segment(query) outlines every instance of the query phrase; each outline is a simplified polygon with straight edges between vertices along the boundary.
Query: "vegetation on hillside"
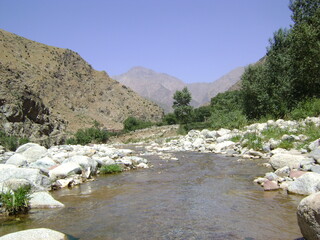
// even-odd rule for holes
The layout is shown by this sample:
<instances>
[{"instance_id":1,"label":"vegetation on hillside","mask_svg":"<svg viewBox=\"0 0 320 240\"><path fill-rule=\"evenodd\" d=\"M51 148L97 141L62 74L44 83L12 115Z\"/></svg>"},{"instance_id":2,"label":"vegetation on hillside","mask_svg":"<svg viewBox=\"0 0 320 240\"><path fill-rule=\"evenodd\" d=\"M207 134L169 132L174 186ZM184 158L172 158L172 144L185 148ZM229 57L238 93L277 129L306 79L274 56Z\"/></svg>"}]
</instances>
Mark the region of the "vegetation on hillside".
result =
<instances>
[{"instance_id":1,"label":"vegetation on hillside","mask_svg":"<svg viewBox=\"0 0 320 240\"><path fill-rule=\"evenodd\" d=\"M289 7L292 12L292 18L294 25L289 29L280 29L274 33L274 36L269 40L270 44L267 48L267 53L265 58L254 65L250 65L245 71L242 77L242 88L239 90L222 93L211 99L211 105L195 109L189 109L188 113L181 116L175 112L176 121L181 123L184 130L196 129L207 127L214 129L223 128L240 128L253 122L281 118L297 120L309 116L319 116L320 112L320 30L320 0L291 0ZM174 108L178 106L176 98L180 99L184 96L181 91L177 91L175 95L175 101ZM188 102L192 100L185 90L187 98ZM172 121L172 116L165 116ZM251 135L247 138L254 138Z\"/></svg>"},{"instance_id":2,"label":"vegetation on hillside","mask_svg":"<svg viewBox=\"0 0 320 240\"><path fill-rule=\"evenodd\" d=\"M29 142L29 139L27 138L20 138L15 136L11 136L7 134L2 131L0 131L0 145L3 146L6 150L15 151L19 146Z\"/></svg>"}]
</instances>

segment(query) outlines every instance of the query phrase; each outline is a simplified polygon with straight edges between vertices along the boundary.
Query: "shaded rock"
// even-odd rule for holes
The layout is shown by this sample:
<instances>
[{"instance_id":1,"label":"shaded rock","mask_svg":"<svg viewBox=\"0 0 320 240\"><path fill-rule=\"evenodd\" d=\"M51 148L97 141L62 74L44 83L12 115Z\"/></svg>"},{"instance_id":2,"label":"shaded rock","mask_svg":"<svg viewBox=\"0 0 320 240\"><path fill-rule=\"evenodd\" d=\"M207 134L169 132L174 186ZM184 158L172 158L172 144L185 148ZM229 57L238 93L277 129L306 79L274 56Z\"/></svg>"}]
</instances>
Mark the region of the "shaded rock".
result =
<instances>
[{"instance_id":1,"label":"shaded rock","mask_svg":"<svg viewBox=\"0 0 320 240\"><path fill-rule=\"evenodd\" d=\"M93 159L89 157L85 156L76 155L76 156L71 157L64 161L64 163L68 163L70 162L79 164L81 166L82 170L87 171L90 169L91 173L94 174L96 173L98 165L96 161Z\"/></svg>"},{"instance_id":2,"label":"shaded rock","mask_svg":"<svg viewBox=\"0 0 320 240\"><path fill-rule=\"evenodd\" d=\"M17 151L19 150L19 152L17 153L20 153L26 158L29 163L36 161L41 158L45 156L47 152L47 149L44 147L37 144L31 144L33 145L29 145L28 148L24 148L20 149L20 151L18 147ZM25 151L22 151L23 150Z\"/></svg>"},{"instance_id":3,"label":"shaded rock","mask_svg":"<svg viewBox=\"0 0 320 240\"><path fill-rule=\"evenodd\" d=\"M196 149L197 149L203 146L204 142L204 139L200 138L196 138L194 142L192 143L192 147Z\"/></svg>"},{"instance_id":4,"label":"shaded rock","mask_svg":"<svg viewBox=\"0 0 320 240\"><path fill-rule=\"evenodd\" d=\"M64 207L64 204L56 200L47 192L36 192L32 194L31 193L29 204L30 202L30 207L34 209L37 208L37 209L41 208L59 208Z\"/></svg>"},{"instance_id":5,"label":"shaded rock","mask_svg":"<svg viewBox=\"0 0 320 240\"><path fill-rule=\"evenodd\" d=\"M301 200L301 201L298 206L297 214L298 224L300 228L300 230L303 236L306 240L313 240L320 239L320 192L312 194L311 195Z\"/></svg>"},{"instance_id":6,"label":"shaded rock","mask_svg":"<svg viewBox=\"0 0 320 240\"><path fill-rule=\"evenodd\" d=\"M280 177L288 177L290 173L291 169L290 171L290 168L287 166L280 168L275 171L275 174L279 176Z\"/></svg>"},{"instance_id":7,"label":"shaded rock","mask_svg":"<svg viewBox=\"0 0 320 240\"><path fill-rule=\"evenodd\" d=\"M12 178L0 183L0 192L7 192L11 190L16 190L20 187L26 187L30 186L31 188L32 184L29 181L25 179L20 179Z\"/></svg>"},{"instance_id":8,"label":"shaded rock","mask_svg":"<svg viewBox=\"0 0 320 240\"><path fill-rule=\"evenodd\" d=\"M67 236L65 234L49 229L43 228L39 228L37 229L32 229L20 231L8 234L1 237L0 236L0 240L43 240L41 239L50 240L66 240Z\"/></svg>"},{"instance_id":9,"label":"shaded rock","mask_svg":"<svg viewBox=\"0 0 320 240\"><path fill-rule=\"evenodd\" d=\"M320 189L320 174L309 172L308 172L296 179L295 181L291 182L288 188L288 191L292 193L295 193L303 195L309 195L313 193L318 192Z\"/></svg>"},{"instance_id":10,"label":"shaded rock","mask_svg":"<svg viewBox=\"0 0 320 240\"><path fill-rule=\"evenodd\" d=\"M13 167L13 165L5 164L0 164L0 183L8 180L13 178L18 179L24 179L28 181L33 184L33 187L40 189L45 188L45 189L50 187L51 183L48 177L45 176L41 174L39 169L23 168L21 168ZM2 165L7 165L5 166Z\"/></svg>"},{"instance_id":11,"label":"shaded rock","mask_svg":"<svg viewBox=\"0 0 320 240\"><path fill-rule=\"evenodd\" d=\"M291 178L298 178L307 173L309 173L305 171L291 170L289 176Z\"/></svg>"},{"instance_id":12,"label":"shaded rock","mask_svg":"<svg viewBox=\"0 0 320 240\"><path fill-rule=\"evenodd\" d=\"M271 172L265 174L265 178L269 180L269 181L273 181L278 179L278 177L275 173Z\"/></svg>"},{"instance_id":13,"label":"shaded rock","mask_svg":"<svg viewBox=\"0 0 320 240\"><path fill-rule=\"evenodd\" d=\"M277 182L278 181L272 181L268 180L263 183L263 187L265 191L278 190L280 188Z\"/></svg>"},{"instance_id":14,"label":"shaded rock","mask_svg":"<svg viewBox=\"0 0 320 240\"><path fill-rule=\"evenodd\" d=\"M320 146L320 139L318 139L314 141L309 144L308 148L312 151L314 150Z\"/></svg>"},{"instance_id":15,"label":"shaded rock","mask_svg":"<svg viewBox=\"0 0 320 240\"><path fill-rule=\"evenodd\" d=\"M49 171L49 175L51 179L64 178L73 174L81 174L82 170L80 165L78 163L70 162L66 162L68 163L64 163L53 169Z\"/></svg>"},{"instance_id":16,"label":"shaded rock","mask_svg":"<svg viewBox=\"0 0 320 240\"><path fill-rule=\"evenodd\" d=\"M306 157L308 156L290 154L286 153L280 153L273 155L270 159L270 163L274 169L278 169L286 166L290 167L292 169L298 169L304 164L310 164L314 162L315 161L311 158Z\"/></svg>"},{"instance_id":17,"label":"shaded rock","mask_svg":"<svg viewBox=\"0 0 320 240\"><path fill-rule=\"evenodd\" d=\"M139 163L137 166L137 168L145 168L145 169L150 167L145 163Z\"/></svg>"},{"instance_id":18,"label":"shaded rock","mask_svg":"<svg viewBox=\"0 0 320 240\"><path fill-rule=\"evenodd\" d=\"M31 147L40 146L39 144L33 143L27 143L23 145L22 145L17 148L15 152L18 153L22 153L24 152Z\"/></svg>"},{"instance_id":19,"label":"shaded rock","mask_svg":"<svg viewBox=\"0 0 320 240\"><path fill-rule=\"evenodd\" d=\"M32 163L28 166L31 168L35 168L43 170L48 170L52 167L56 165L56 162L51 159L51 158L46 156L46 157L40 159L35 162Z\"/></svg>"},{"instance_id":20,"label":"shaded rock","mask_svg":"<svg viewBox=\"0 0 320 240\"><path fill-rule=\"evenodd\" d=\"M217 152L221 152L227 150L227 148L231 148L230 147L235 145L235 143L231 141L227 141L223 142L216 144L213 146L213 150Z\"/></svg>"},{"instance_id":21,"label":"shaded rock","mask_svg":"<svg viewBox=\"0 0 320 240\"><path fill-rule=\"evenodd\" d=\"M310 152L309 156L313 158L317 163L320 163L320 148L318 147L316 148Z\"/></svg>"},{"instance_id":22,"label":"shaded rock","mask_svg":"<svg viewBox=\"0 0 320 240\"><path fill-rule=\"evenodd\" d=\"M6 164L10 164L14 165L18 167L26 166L27 165L27 161L26 157L19 153L17 153L13 155L6 161Z\"/></svg>"},{"instance_id":23,"label":"shaded rock","mask_svg":"<svg viewBox=\"0 0 320 240\"><path fill-rule=\"evenodd\" d=\"M319 173L320 175L320 165L315 165L311 167L311 171L317 173Z\"/></svg>"}]
</instances>

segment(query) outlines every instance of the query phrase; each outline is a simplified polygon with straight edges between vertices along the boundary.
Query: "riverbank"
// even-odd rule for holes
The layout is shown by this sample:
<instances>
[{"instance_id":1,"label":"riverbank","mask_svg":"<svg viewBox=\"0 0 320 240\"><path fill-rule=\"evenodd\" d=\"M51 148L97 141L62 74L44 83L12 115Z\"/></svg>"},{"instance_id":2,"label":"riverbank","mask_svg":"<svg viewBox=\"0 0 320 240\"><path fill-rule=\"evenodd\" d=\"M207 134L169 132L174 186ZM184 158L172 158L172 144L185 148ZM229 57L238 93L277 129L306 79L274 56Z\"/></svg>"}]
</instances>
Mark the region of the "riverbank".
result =
<instances>
[{"instance_id":1,"label":"riverbank","mask_svg":"<svg viewBox=\"0 0 320 240\"><path fill-rule=\"evenodd\" d=\"M45 208L64 207L63 203L58 202L51 198L48 191L53 189L71 187L94 179L99 172L99 168L104 165L118 164L128 170L138 168L148 168L148 162L143 156L156 155L160 158L169 161L175 161L180 160L171 153L176 152L198 152L220 154L235 158L238 163L252 161L259 159L266 159L264 166L270 169L268 173L255 179L254 182L261 185L265 191L276 190L305 195L317 194L320 184L320 146L318 138L314 139L317 135L320 124L320 118L308 118L300 121L271 120L265 123L257 123L246 127L242 130L234 129L221 129L216 131L204 130L200 131L192 130L185 136L175 136L177 126L133 132L125 141L135 136L134 142L139 142L145 147L145 151L138 156L134 151L127 149L122 149L123 145L96 145L84 146L72 145L54 146L48 149L33 143L23 145L14 152L6 152L2 149L0 153L0 182L2 191L7 191L11 188L23 185L30 185L36 196L40 193L48 197L31 196L31 208ZM313 231L310 226L317 225L317 213L310 217L310 207L316 209L319 204L310 205L307 200L302 202L299 206L298 218L301 231L305 237ZM37 204L34 199L42 199ZM313 219L311 223L305 219ZM157 134L153 134L156 129Z\"/></svg>"},{"instance_id":2,"label":"riverbank","mask_svg":"<svg viewBox=\"0 0 320 240\"><path fill-rule=\"evenodd\" d=\"M2 149L0 152L0 186L1 192L6 192L17 189L20 187L31 187L30 204L30 208L57 208L64 207L63 203L58 202L51 197L49 191L61 188L72 187L87 181L92 181L100 172L101 167L115 164L121 166L123 170L129 170L139 168L148 168L148 160L134 155L132 150L115 148L110 145L92 145L88 146L72 145L66 145L54 146L48 149L35 143L28 143L21 146L14 152L6 152ZM0 212L4 213L4 209L0 207Z\"/></svg>"}]
</instances>

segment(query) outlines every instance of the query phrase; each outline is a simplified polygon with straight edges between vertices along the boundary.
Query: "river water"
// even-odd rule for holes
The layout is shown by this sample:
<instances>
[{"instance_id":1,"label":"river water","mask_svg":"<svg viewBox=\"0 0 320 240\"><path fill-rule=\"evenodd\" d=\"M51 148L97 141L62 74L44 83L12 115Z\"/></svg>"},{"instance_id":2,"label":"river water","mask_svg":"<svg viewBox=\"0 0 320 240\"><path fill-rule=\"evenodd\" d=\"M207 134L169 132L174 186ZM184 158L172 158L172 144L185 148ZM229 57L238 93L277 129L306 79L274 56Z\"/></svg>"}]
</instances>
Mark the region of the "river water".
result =
<instances>
[{"instance_id":1,"label":"river water","mask_svg":"<svg viewBox=\"0 0 320 240\"><path fill-rule=\"evenodd\" d=\"M163 160L156 156L147 156L153 166L149 169L138 170L126 172L120 174L98 177L96 181L86 183L72 189L65 189L53 192L54 198L64 203L66 207L62 209L32 210L28 216L10 219L0 219L0 236L12 232L29 228L46 227L72 235L76 239L89 240L181 239L250 240L293 240L301 237L296 218L296 208L302 197L295 195L288 195L282 191L266 192L252 182L255 177L264 175L267 169L261 166L261 161L251 161L237 162L237 159L208 153L180 152L174 154L179 160Z\"/></svg>"}]
</instances>

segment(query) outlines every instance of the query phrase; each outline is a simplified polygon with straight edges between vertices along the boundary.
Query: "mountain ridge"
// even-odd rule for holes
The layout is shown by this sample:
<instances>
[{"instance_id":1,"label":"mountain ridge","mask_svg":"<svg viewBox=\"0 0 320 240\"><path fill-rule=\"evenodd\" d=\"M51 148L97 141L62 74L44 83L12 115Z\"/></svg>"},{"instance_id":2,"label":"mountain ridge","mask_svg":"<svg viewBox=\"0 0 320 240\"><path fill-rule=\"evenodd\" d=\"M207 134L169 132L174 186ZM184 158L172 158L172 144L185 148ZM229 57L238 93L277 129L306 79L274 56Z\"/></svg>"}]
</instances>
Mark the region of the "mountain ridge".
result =
<instances>
[{"instance_id":1,"label":"mountain ridge","mask_svg":"<svg viewBox=\"0 0 320 240\"><path fill-rule=\"evenodd\" d=\"M139 66L130 69L125 73L118 75L112 76L112 78L132 89L144 97L153 101L164 108L165 112L172 112L173 95L175 91L180 90L185 87L188 87L192 95L192 104L194 107L198 107L209 102L211 98L217 95L218 93L226 91L237 82L239 81L244 71L245 67L239 67L234 69L225 75L212 82L186 83L175 77L165 73L159 73L151 69Z\"/></svg>"}]
</instances>

